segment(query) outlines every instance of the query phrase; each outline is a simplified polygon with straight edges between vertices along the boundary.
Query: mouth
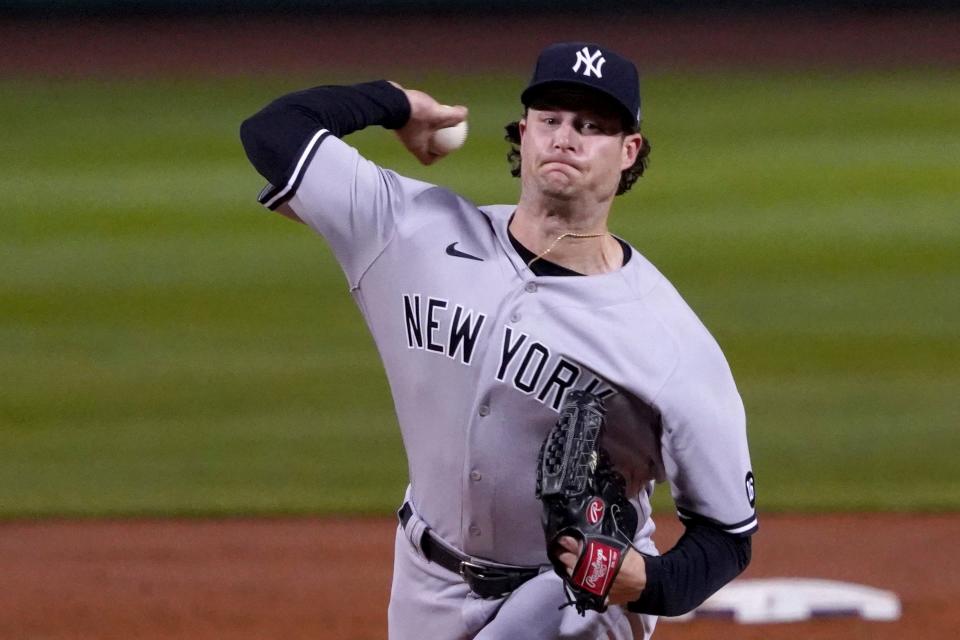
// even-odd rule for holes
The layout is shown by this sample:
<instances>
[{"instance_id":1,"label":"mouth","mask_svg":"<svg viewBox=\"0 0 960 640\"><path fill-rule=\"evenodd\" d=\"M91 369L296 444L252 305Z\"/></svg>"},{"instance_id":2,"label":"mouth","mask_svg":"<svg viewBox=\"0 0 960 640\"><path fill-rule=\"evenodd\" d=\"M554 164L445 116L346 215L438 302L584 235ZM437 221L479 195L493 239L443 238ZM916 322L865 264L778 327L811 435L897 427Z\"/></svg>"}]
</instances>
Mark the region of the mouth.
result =
<instances>
[{"instance_id":1,"label":"mouth","mask_svg":"<svg viewBox=\"0 0 960 640\"><path fill-rule=\"evenodd\" d=\"M551 165L557 165L561 167L566 167L574 170L578 172L582 171L579 165L566 159L555 158L551 158L546 160L541 164L544 169L553 168Z\"/></svg>"}]
</instances>

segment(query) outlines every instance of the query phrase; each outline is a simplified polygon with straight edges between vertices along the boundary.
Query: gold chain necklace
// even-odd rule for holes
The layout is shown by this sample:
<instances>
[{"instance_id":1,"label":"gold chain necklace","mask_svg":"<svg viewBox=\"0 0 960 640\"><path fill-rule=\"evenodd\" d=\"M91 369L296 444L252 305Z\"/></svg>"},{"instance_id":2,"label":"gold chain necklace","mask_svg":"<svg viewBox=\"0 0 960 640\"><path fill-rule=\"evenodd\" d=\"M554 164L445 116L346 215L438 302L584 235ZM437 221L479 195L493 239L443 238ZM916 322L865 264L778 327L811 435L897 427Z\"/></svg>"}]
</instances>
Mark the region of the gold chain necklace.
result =
<instances>
[{"instance_id":1,"label":"gold chain necklace","mask_svg":"<svg viewBox=\"0 0 960 640\"><path fill-rule=\"evenodd\" d=\"M584 238L589 238L602 237L608 235L608 233L586 234L581 234L570 232L566 232L557 237L546 250L537 255L526 264L528 270L537 261L542 259L563 239L567 237Z\"/></svg>"}]
</instances>

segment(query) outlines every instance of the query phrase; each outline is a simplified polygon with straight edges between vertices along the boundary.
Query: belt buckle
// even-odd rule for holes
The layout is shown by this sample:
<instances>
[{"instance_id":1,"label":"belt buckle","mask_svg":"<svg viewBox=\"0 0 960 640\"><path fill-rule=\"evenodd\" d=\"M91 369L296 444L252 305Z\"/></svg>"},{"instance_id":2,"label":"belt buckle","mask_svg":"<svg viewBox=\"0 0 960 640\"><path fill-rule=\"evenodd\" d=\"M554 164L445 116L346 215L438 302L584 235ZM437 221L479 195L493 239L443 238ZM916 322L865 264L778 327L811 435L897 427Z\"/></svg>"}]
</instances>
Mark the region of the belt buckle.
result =
<instances>
[{"instance_id":1,"label":"belt buckle","mask_svg":"<svg viewBox=\"0 0 960 640\"><path fill-rule=\"evenodd\" d=\"M510 575L506 572L502 571L468 560L463 560L460 564L460 575L473 592L482 598L489 599L501 598L507 595L512 591L513 587L510 583Z\"/></svg>"},{"instance_id":2,"label":"belt buckle","mask_svg":"<svg viewBox=\"0 0 960 640\"><path fill-rule=\"evenodd\" d=\"M482 579L488 576L485 572L487 568L483 565L477 563L470 560L463 560L460 562L459 573L461 578L469 582L470 577Z\"/></svg>"}]
</instances>

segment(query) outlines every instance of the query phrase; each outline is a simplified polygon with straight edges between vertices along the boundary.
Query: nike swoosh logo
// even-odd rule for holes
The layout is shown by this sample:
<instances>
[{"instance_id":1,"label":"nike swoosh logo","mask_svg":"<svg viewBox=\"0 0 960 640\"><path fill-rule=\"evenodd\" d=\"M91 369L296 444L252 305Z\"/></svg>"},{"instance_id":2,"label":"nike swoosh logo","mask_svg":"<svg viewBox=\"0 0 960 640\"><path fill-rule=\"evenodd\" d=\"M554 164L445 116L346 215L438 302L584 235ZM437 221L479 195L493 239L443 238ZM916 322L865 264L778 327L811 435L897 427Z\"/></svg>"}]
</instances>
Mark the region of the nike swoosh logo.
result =
<instances>
[{"instance_id":1,"label":"nike swoosh logo","mask_svg":"<svg viewBox=\"0 0 960 640\"><path fill-rule=\"evenodd\" d=\"M455 248L458 242L454 242L446 247L446 254L455 257L464 258L479 261L483 261L483 259L479 257L460 251Z\"/></svg>"}]
</instances>

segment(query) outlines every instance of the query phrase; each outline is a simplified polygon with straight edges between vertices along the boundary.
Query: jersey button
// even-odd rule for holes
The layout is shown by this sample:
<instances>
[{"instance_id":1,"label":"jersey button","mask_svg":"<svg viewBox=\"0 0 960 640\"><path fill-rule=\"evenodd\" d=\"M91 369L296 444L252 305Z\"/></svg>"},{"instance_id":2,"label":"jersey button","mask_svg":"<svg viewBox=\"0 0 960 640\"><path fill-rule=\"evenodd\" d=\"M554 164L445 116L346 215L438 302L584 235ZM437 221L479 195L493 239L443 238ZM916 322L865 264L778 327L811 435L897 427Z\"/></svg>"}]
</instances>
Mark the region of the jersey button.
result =
<instances>
[{"instance_id":1,"label":"jersey button","mask_svg":"<svg viewBox=\"0 0 960 640\"><path fill-rule=\"evenodd\" d=\"M481 405L478 410L479 415L483 417L487 416L490 412L490 410L489 406L485 405Z\"/></svg>"},{"instance_id":2,"label":"jersey button","mask_svg":"<svg viewBox=\"0 0 960 640\"><path fill-rule=\"evenodd\" d=\"M529 293L533 293L537 291L537 287L536 283L532 282L528 282L525 286L525 291Z\"/></svg>"},{"instance_id":3,"label":"jersey button","mask_svg":"<svg viewBox=\"0 0 960 640\"><path fill-rule=\"evenodd\" d=\"M482 479L482 474L478 471L475 470L471 471L470 476L471 480L476 481L474 482L479 481Z\"/></svg>"},{"instance_id":4,"label":"jersey button","mask_svg":"<svg viewBox=\"0 0 960 640\"><path fill-rule=\"evenodd\" d=\"M481 530L479 526L475 525L471 525L469 528L469 533L473 536L478 536L481 534Z\"/></svg>"},{"instance_id":5,"label":"jersey button","mask_svg":"<svg viewBox=\"0 0 960 640\"><path fill-rule=\"evenodd\" d=\"M517 312L514 313L510 315L510 321L514 323L518 322L521 318L521 314Z\"/></svg>"}]
</instances>

